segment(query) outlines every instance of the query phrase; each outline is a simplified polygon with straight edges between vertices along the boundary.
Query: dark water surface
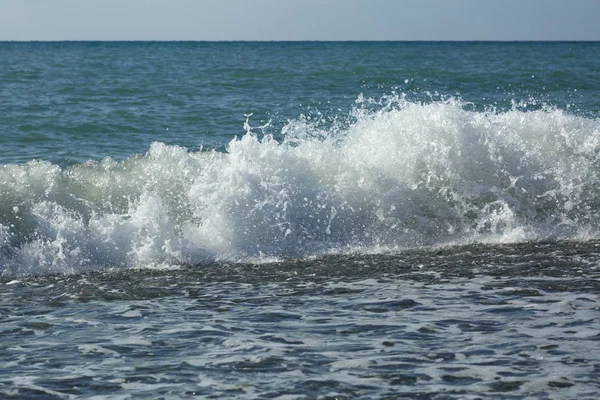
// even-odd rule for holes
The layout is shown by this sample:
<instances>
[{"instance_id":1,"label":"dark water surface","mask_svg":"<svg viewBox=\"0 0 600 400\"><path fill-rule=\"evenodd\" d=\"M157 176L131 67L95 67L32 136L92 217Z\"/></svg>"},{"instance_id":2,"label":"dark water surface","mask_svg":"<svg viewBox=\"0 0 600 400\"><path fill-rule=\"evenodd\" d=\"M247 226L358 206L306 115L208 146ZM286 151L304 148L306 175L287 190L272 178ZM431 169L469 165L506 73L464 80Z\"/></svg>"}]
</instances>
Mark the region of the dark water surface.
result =
<instances>
[{"instance_id":1,"label":"dark water surface","mask_svg":"<svg viewBox=\"0 0 600 400\"><path fill-rule=\"evenodd\" d=\"M246 264L223 264L155 270L104 271L85 275L53 276L2 281L2 341L0 357L5 360L0 387L5 398L63 398L99 395L108 398L187 398L196 397L287 398L361 398L378 397L411 398L595 398L600 386L600 360L596 351L599 341L600 243L587 243L527 243L516 245L482 245L411 251L398 254L330 256L317 259L258 265Z\"/></svg>"}]
</instances>

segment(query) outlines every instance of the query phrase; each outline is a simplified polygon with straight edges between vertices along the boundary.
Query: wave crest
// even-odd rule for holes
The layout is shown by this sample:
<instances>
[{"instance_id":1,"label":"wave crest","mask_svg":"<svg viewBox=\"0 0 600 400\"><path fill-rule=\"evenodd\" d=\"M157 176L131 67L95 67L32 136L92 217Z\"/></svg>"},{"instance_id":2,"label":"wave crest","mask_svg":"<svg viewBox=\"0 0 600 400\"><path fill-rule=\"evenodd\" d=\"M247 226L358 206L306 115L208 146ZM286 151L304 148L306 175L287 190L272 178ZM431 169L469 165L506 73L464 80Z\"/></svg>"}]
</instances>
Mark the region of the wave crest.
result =
<instances>
[{"instance_id":1,"label":"wave crest","mask_svg":"<svg viewBox=\"0 0 600 400\"><path fill-rule=\"evenodd\" d=\"M420 104L395 97L376 109L362 98L347 120L325 128L305 117L290 121L284 128L281 142L268 135L259 138L247 124L247 134L230 142L226 152L190 152L182 147L153 143L147 154L121 161L89 162L63 169L46 161L0 167L0 263L6 275L77 272L106 267L126 267L161 263L194 264L218 260L241 262L260 257L298 257L334 251L374 251L472 241L515 241L546 238L585 238L598 237L600 188L600 121L581 117L555 109L474 112L457 99Z\"/></svg>"}]
</instances>

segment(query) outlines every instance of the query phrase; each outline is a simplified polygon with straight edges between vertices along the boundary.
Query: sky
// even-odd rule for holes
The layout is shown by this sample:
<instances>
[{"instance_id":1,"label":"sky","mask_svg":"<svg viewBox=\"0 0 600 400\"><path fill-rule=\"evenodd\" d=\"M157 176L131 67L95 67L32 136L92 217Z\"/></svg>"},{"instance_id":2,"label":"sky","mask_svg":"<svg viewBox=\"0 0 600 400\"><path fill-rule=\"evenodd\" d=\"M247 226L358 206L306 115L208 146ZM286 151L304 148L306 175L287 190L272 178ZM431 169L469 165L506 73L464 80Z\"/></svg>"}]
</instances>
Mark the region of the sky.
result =
<instances>
[{"instance_id":1,"label":"sky","mask_svg":"<svg viewBox=\"0 0 600 400\"><path fill-rule=\"evenodd\" d=\"M600 40L600 0L0 0L0 40L259 40Z\"/></svg>"}]
</instances>

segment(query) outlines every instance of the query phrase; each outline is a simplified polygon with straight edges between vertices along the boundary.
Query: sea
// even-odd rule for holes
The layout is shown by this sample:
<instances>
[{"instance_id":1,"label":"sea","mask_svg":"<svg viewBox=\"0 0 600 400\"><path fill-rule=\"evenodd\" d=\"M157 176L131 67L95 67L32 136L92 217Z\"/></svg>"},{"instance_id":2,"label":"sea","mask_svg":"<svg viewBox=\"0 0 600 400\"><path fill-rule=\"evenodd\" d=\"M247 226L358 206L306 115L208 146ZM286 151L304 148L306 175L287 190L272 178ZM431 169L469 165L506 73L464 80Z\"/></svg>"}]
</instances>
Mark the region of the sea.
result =
<instances>
[{"instance_id":1,"label":"sea","mask_svg":"<svg viewBox=\"0 0 600 400\"><path fill-rule=\"evenodd\" d=\"M600 399L600 42L0 42L0 398L5 399L561 399Z\"/></svg>"}]
</instances>

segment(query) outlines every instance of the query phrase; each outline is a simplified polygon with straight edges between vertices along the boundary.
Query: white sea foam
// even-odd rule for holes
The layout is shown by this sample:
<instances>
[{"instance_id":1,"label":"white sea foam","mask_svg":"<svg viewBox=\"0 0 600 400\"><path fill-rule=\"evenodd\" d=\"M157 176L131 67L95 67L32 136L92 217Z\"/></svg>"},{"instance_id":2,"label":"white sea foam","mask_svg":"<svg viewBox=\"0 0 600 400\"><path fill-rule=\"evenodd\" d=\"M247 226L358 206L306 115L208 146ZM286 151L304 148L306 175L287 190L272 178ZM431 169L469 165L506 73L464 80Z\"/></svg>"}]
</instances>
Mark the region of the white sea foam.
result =
<instances>
[{"instance_id":1,"label":"white sea foam","mask_svg":"<svg viewBox=\"0 0 600 400\"><path fill-rule=\"evenodd\" d=\"M284 141L256 135L249 126L247 134L230 142L226 152L189 152L184 148L155 142L147 153L118 163L110 159L64 168L41 161L0 166L0 267L9 275L79 272L97 268L201 263L214 260L239 261L305 256L334 251L368 251L472 241L517 241L540 238L589 238L598 236L600 191L600 121L550 109L536 111L472 112L459 99L421 104L392 97L379 101L360 99L347 120L326 129L306 118L293 119L283 128Z\"/></svg>"}]
</instances>

